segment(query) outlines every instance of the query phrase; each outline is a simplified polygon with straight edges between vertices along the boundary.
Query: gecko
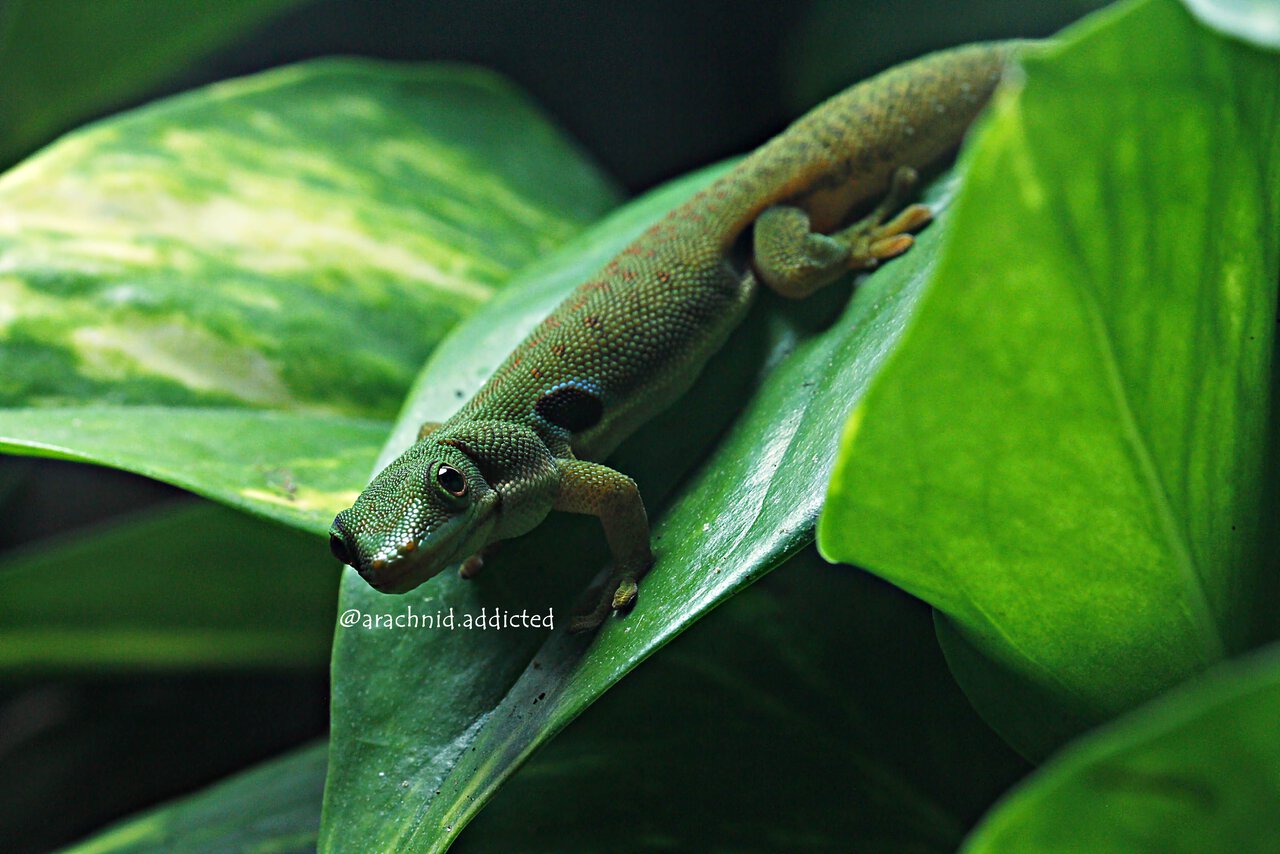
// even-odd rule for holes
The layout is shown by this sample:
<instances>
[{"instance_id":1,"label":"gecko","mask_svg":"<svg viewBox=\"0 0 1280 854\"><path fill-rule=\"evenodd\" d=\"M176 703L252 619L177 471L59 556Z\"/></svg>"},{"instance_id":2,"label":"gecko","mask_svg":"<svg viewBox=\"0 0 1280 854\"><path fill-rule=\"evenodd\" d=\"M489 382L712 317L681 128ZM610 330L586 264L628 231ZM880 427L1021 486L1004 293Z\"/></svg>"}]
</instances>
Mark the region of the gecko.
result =
<instances>
[{"instance_id":1,"label":"gecko","mask_svg":"<svg viewBox=\"0 0 1280 854\"><path fill-rule=\"evenodd\" d=\"M448 421L423 423L415 443L381 471L330 527L330 550L381 593L404 593L457 564L463 577L474 577L499 542L533 530L554 510L598 516L613 560L594 609L573 618L571 631L592 629L636 603L639 581L654 561L646 510L635 480L603 463L618 444L689 389L708 359L724 344L762 284L785 297L800 299L854 271L867 270L906 251L931 214L925 205L903 205L917 172L952 152L992 94L1019 42L1001 42L951 48L896 66L829 99L739 162L736 166L661 219L561 302L513 351L480 389ZM851 214L879 201L870 213L850 223Z\"/></svg>"}]
</instances>

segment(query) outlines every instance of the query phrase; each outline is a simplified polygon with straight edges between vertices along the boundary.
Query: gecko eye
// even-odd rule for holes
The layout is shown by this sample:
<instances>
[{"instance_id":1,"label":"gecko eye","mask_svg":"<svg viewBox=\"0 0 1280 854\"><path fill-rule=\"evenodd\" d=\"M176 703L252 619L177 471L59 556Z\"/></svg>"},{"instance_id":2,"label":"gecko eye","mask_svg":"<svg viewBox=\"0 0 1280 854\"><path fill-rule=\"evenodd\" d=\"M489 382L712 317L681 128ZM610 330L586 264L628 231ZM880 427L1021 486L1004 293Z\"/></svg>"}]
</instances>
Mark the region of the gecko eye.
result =
<instances>
[{"instance_id":1,"label":"gecko eye","mask_svg":"<svg viewBox=\"0 0 1280 854\"><path fill-rule=\"evenodd\" d=\"M457 469L445 464L440 464L436 472L436 480L445 491L456 497L461 497L467 492L467 485L464 477Z\"/></svg>"}]
</instances>

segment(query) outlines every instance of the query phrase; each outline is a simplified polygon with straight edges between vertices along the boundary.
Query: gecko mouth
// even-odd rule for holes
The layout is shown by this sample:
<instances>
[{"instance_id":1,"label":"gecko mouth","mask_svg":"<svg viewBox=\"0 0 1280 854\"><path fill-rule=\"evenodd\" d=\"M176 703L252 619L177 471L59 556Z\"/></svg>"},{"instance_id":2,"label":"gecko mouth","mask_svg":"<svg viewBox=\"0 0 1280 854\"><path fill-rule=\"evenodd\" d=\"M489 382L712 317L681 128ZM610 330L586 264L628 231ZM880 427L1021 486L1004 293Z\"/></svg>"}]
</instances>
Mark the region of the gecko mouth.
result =
<instances>
[{"instance_id":1,"label":"gecko mouth","mask_svg":"<svg viewBox=\"0 0 1280 854\"><path fill-rule=\"evenodd\" d=\"M393 549L382 548L372 557L368 557L369 552L350 554L350 549L335 549L335 553L342 550L349 559L343 561L353 567L370 586L381 593L398 594L408 592L441 572L455 562L453 552L457 549L459 537L463 532L463 526L451 521L438 528L424 541L410 540ZM343 546L350 541L342 525L335 523L335 530L340 533Z\"/></svg>"},{"instance_id":2,"label":"gecko mouth","mask_svg":"<svg viewBox=\"0 0 1280 854\"><path fill-rule=\"evenodd\" d=\"M454 516L432 525L420 525L415 527L427 532L421 539L409 534L401 543L381 531L360 531L353 521L345 510L334 519L329 531L329 547L338 560L355 569L369 585L380 593L406 593L458 562L468 528L461 516Z\"/></svg>"},{"instance_id":3,"label":"gecko mouth","mask_svg":"<svg viewBox=\"0 0 1280 854\"><path fill-rule=\"evenodd\" d=\"M394 593L405 592L413 587L403 587L402 584L409 574L409 568L404 560L398 560L388 561L379 559L368 563L363 563L356 569L362 578L377 591L385 593Z\"/></svg>"},{"instance_id":4,"label":"gecko mouth","mask_svg":"<svg viewBox=\"0 0 1280 854\"><path fill-rule=\"evenodd\" d=\"M415 588L444 569L444 566L432 567L432 561L424 556L416 560L419 556L414 549L397 552L388 557L363 562L356 568L361 577L376 590L382 593L405 593Z\"/></svg>"}]
</instances>

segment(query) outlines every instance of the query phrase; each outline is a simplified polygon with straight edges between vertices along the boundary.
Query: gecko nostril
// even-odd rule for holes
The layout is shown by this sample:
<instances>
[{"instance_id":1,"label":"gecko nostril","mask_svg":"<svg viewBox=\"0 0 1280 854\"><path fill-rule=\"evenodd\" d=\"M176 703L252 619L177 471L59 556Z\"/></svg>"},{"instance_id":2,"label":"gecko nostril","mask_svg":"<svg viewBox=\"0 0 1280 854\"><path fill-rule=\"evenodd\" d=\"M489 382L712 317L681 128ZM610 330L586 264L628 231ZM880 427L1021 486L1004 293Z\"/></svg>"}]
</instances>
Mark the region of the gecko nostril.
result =
<instances>
[{"instance_id":1,"label":"gecko nostril","mask_svg":"<svg viewBox=\"0 0 1280 854\"><path fill-rule=\"evenodd\" d=\"M336 521L331 529L329 543L332 554L341 562L348 565L355 565L344 536Z\"/></svg>"}]
</instances>

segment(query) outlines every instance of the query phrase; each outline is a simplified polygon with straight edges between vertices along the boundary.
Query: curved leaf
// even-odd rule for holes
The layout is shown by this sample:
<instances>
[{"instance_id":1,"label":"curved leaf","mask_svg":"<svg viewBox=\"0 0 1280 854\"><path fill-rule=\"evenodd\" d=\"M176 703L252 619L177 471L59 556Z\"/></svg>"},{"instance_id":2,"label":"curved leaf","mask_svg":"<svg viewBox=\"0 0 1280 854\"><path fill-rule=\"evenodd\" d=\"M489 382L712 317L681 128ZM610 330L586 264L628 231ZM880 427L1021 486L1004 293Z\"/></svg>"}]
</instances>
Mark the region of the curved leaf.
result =
<instances>
[{"instance_id":1,"label":"curved leaf","mask_svg":"<svg viewBox=\"0 0 1280 854\"><path fill-rule=\"evenodd\" d=\"M0 673L41 673L70 670L100 674L105 671L214 668L319 668L326 662L333 631L332 602L338 574L317 569L325 550L313 537L254 520L205 502L183 503L116 524L103 531L9 557L0 565Z\"/></svg>"},{"instance_id":2,"label":"curved leaf","mask_svg":"<svg viewBox=\"0 0 1280 854\"><path fill-rule=\"evenodd\" d=\"M616 465L638 479L653 514L658 560L643 584L640 604L626 619L609 623L593 638L523 629L485 633L473 631L340 629L335 640L331 751L321 848L338 851L355 844L440 851L525 758L632 668L714 606L748 585L810 541L834 453L839 426L899 335L929 268L941 229L931 227L910 254L869 278L841 314L839 289L797 305L764 298L688 397L615 454ZM458 328L432 357L382 457L383 464L409 443L419 421L448 415L555 302L669 208L709 180L699 174L631 206L557 253ZM571 601L603 559L601 536L593 520L552 518L530 537L512 545L473 583L446 573L403 597L387 598L350 573L343 580L340 608L366 614L434 613L452 607L458 615L494 610L555 612L562 627ZM759 386L711 457L706 451L740 400ZM661 499L699 459L702 465L664 513Z\"/></svg>"},{"instance_id":3,"label":"curved leaf","mask_svg":"<svg viewBox=\"0 0 1280 854\"><path fill-rule=\"evenodd\" d=\"M1070 745L1016 789L988 815L963 848L964 854L995 854L1032 851L1086 851L1101 854L1173 854L1208 851L1280 851L1280 826L1275 813L1280 797L1280 744L1275 737L1275 725L1280 716L1280 649L1273 647L1246 660L1225 665Z\"/></svg>"},{"instance_id":4,"label":"curved leaf","mask_svg":"<svg viewBox=\"0 0 1280 854\"><path fill-rule=\"evenodd\" d=\"M492 74L450 66L409 66L350 60L310 62L198 90L72 133L0 178L0 404L11 406L107 403L243 406L390 417L439 336L483 301L517 269L563 241L613 203L612 193L592 167L521 96Z\"/></svg>"},{"instance_id":5,"label":"curved leaf","mask_svg":"<svg viewBox=\"0 0 1280 854\"><path fill-rule=\"evenodd\" d=\"M225 504L324 536L335 513L351 503L389 427L383 422L279 412L165 407L87 407L76 409L0 409L0 451L86 462L122 469L173 484Z\"/></svg>"},{"instance_id":6,"label":"curved leaf","mask_svg":"<svg viewBox=\"0 0 1280 854\"><path fill-rule=\"evenodd\" d=\"M1042 55L1026 60L1026 87L1003 97L967 162L973 177L957 201L949 242L912 329L849 423L818 539L826 557L862 564L938 608L979 655L966 655L945 632L955 672L989 721L1029 755L1041 755L1068 733L1126 709L1255 640L1251 601L1261 581L1261 534L1276 518L1264 467L1280 242L1280 66L1271 57L1203 31L1174 0L1150 0L1097 17Z\"/></svg>"}]
</instances>

